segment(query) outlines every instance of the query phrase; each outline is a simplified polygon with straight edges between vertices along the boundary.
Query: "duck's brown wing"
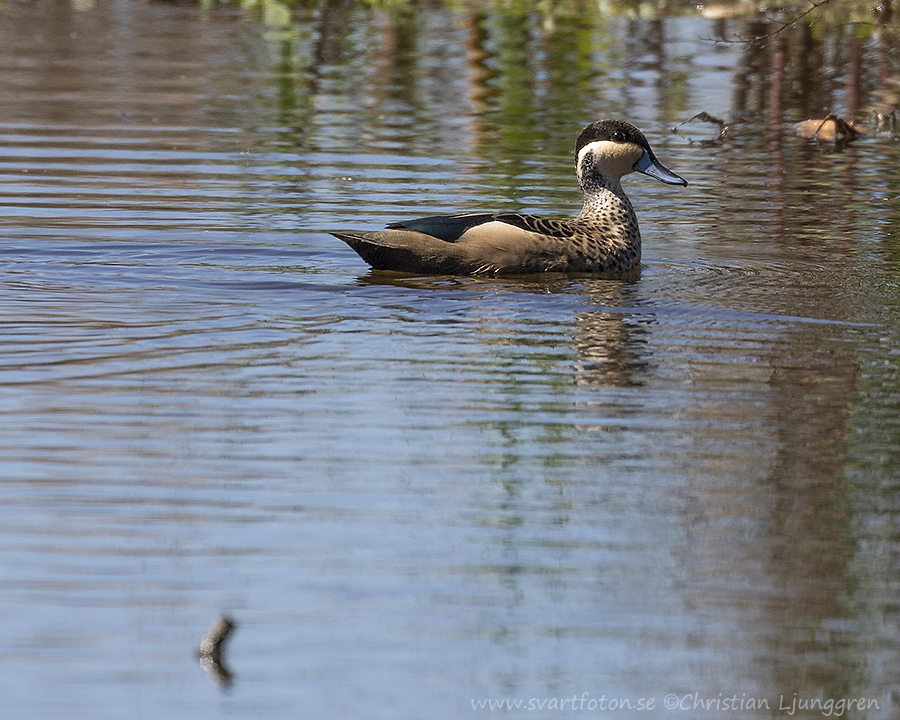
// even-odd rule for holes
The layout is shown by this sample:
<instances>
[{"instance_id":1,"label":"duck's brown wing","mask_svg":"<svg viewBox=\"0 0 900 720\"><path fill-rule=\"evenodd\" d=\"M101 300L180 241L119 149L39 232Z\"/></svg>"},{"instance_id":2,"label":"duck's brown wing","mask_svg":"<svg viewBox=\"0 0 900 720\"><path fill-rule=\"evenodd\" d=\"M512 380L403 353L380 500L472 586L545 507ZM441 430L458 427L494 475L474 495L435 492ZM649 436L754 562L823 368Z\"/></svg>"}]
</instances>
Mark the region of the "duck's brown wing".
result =
<instances>
[{"instance_id":1,"label":"duck's brown wing","mask_svg":"<svg viewBox=\"0 0 900 720\"><path fill-rule=\"evenodd\" d=\"M493 220L509 224L527 231L555 238L569 238L573 233L572 221L551 219L531 215L508 213L499 213L491 216Z\"/></svg>"}]
</instances>

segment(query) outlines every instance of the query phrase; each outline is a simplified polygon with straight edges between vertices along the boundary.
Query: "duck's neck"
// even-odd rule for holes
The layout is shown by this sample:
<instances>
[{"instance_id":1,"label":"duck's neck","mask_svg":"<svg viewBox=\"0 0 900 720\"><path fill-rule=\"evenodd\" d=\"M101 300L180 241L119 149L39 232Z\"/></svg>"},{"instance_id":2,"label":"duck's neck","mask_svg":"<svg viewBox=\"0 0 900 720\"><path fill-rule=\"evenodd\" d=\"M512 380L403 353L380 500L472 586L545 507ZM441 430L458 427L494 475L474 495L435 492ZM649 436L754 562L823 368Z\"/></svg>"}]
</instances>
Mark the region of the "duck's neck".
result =
<instances>
[{"instance_id":1,"label":"duck's neck","mask_svg":"<svg viewBox=\"0 0 900 720\"><path fill-rule=\"evenodd\" d=\"M581 184L584 201L578 219L602 226L613 235L630 236L640 242L640 236L636 216L631 203L624 191L619 180L603 176L599 178L593 178ZM615 230L622 230L617 234Z\"/></svg>"},{"instance_id":2,"label":"duck's neck","mask_svg":"<svg viewBox=\"0 0 900 720\"><path fill-rule=\"evenodd\" d=\"M602 207L608 204L619 202L631 206L619 180L603 177L598 179L593 178L581 183L581 190L584 197L584 207L582 213L594 207Z\"/></svg>"},{"instance_id":3,"label":"duck's neck","mask_svg":"<svg viewBox=\"0 0 900 720\"><path fill-rule=\"evenodd\" d=\"M614 179L601 176L581 183L584 200L583 207L576 221L584 225L588 233L601 249L601 254L605 257L603 265L612 269L631 268L640 262L641 252L641 237L635 212L618 179Z\"/></svg>"}]
</instances>

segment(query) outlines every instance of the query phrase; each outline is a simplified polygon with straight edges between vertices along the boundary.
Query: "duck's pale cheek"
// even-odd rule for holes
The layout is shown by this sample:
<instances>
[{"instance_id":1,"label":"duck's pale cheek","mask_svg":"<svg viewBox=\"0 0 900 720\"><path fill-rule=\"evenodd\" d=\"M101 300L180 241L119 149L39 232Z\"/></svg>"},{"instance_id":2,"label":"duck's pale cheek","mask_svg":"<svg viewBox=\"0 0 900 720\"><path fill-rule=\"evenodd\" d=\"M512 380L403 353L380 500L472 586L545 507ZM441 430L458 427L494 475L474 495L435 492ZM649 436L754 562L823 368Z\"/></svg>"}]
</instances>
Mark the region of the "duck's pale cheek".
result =
<instances>
[{"instance_id":1,"label":"duck's pale cheek","mask_svg":"<svg viewBox=\"0 0 900 720\"><path fill-rule=\"evenodd\" d=\"M633 143L628 142L624 143L605 140L600 140L588 144L579 151L578 167L582 174L595 167L600 173L612 178L618 178L632 171L634 163L638 161L643 153L643 149Z\"/></svg>"}]
</instances>

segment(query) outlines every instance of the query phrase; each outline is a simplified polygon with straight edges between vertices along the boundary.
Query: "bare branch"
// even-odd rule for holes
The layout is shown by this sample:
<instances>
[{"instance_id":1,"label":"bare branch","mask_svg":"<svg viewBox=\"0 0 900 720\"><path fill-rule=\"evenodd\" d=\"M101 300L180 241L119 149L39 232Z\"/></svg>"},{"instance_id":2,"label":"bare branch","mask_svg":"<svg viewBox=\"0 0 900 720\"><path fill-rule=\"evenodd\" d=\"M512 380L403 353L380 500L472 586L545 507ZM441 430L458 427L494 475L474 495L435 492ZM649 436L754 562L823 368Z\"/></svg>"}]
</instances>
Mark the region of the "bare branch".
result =
<instances>
[{"instance_id":1,"label":"bare branch","mask_svg":"<svg viewBox=\"0 0 900 720\"><path fill-rule=\"evenodd\" d=\"M736 35L735 39L715 38L700 38L706 41L710 41L717 44L754 43L762 41L767 41L776 37L785 30L796 26L802 19L821 7L828 4L832 0L810 0L810 7L798 15L787 22L782 22L779 27L772 31L762 35L747 37ZM774 18L769 20L775 22Z\"/></svg>"}]
</instances>

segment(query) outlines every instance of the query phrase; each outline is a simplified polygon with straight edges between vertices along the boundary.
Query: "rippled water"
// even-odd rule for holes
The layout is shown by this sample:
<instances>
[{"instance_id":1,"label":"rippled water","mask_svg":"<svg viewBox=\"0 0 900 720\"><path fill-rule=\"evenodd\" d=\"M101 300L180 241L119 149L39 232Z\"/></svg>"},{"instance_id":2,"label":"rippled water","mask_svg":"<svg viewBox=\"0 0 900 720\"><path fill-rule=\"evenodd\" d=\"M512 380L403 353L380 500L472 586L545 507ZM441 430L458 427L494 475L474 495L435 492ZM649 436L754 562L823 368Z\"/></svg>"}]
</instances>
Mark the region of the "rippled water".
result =
<instances>
[{"instance_id":1,"label":"rippled water","mask_svg":"<svg viewBox=\"0 0 900 720\"><path fill-rule=\"evenodd\" d=\"M502 714L557 718L562 698L653 700L646 717L779 718L795 700L865 698L876 703L847 717L886 718L897 714L900 400L898 147L874 133L843 150L799 142L789 126L817 104L841 111L851 104L851 84L788 90L775 117L767 84L778 78L778 52L709 42L745 26L687 16L645 21L595 14L553 18L493 9L457 13L435 4L409 11L343 4L290 11L274 2L257 5L11 2L0 9L0 370L1 697L9 717L466 717L497 714L471 705L485 699L535 700L543 709ZM377 227L395 219L438 212L496 209L567 215L579 209L570 149L583 124L606 115L626 116L645 130L662 161L691 182L685 190L628 178L645 240L643 271L630 278L426 278L374 273L326 230ZM194 653L207 626L222 611L239 623L224 655L232 679L204 673ZM863 86L873 95L897 62L873 39L862 62ZM669 130L703 109L732 124L723 144L686 138L710 129ZM743 709L666 710L670 692L681 702L737 696Z\"/></svg>"}]
</instances>

